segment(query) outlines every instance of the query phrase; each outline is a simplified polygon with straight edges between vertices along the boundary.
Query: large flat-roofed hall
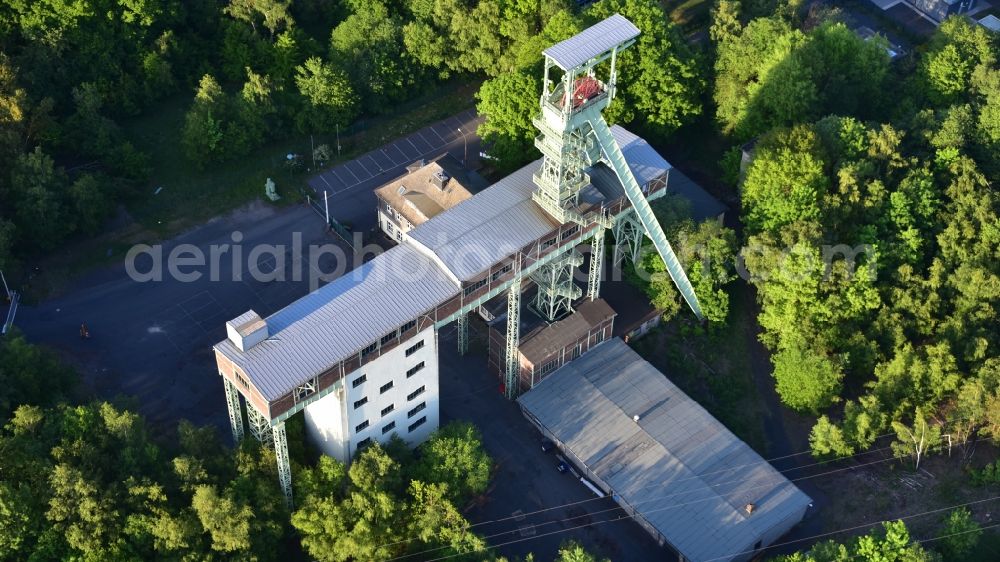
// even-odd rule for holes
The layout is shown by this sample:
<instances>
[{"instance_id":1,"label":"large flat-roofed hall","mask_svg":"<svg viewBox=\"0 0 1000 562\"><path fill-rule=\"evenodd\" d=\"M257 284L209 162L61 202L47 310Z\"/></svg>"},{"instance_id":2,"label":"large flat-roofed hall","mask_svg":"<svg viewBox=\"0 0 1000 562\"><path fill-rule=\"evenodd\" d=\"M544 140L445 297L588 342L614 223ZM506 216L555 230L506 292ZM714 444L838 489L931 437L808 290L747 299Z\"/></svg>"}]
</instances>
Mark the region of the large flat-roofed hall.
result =
<instances>
[{"instance_id":1,"label":"large flat-roofed hall","mask_svg":"<svg viewBox=\"0 0 1000 562\"><path fill-rule=\"evenodd\" d=\"M518 400L526 417L551 439L589 480L616 500L629 515L657 539L689 562L749 560L761 549L775 542L802 519L812 500L618 337L603 343L544 378Z\"/></svg>"}]
</instances>

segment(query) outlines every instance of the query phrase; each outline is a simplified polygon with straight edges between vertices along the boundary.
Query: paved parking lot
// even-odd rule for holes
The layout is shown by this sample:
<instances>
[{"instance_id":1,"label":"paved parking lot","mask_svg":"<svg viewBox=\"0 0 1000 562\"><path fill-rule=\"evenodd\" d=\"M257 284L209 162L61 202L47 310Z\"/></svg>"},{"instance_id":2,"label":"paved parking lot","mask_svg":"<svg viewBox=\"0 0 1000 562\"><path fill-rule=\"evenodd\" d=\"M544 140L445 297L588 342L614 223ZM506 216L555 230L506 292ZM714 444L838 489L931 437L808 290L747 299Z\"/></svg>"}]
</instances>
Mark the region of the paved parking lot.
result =
<instances>
[{"instance_id":1,"label":"paved parking lot","mask_svg":"<svg viewBox=\"0 0 1000 562\"><path fill-rule=\"evenodd\" d=\"M461 162L466 156L465 146L469 144L468 162L478 161L478 145L471 145L479 140L476 131L483 118L478 116L471 109L420 130L408 136L394 141L348 162L330 168L309 179L309 185L318 193L328 192L332 196L363 186L374 179L382 183L400 174L392 174L397 170L405 170L406 166L422 158L434 157L449 151Z\"/></svg>"},{"instance_id":2,"label":"paved parking lot","mask_svg":"<svg viewBox=\"0 0 1000 562\"><path fill-rule=\"evenodd\" d=\"M454 327L447 327L439 335L441 406L442 424L456 419L472 421L482 431L484 444L497 466L486 502L466 512L475 532L482 536L503 555L522 557L533 551L537 560L553 560L561 542L571 539L581 542L589 551L600 554L617 562L677 559L670 550L659 546L639 525L627 519L605 523L624 515L611 498L598 498L570 474L561 474L555 469L558 462L554 452L544 453L540 449L541 435L522 415L518 406L500 395L498 382L488 374L484 338L474 336L469 353L463 357L458 355Z\"/></svg>"},{"instance_id":3,"label":"paved parking lot","mask_svg":"<svg viewBox=\"0 0 1000 562\"><path fill-rule=\"evenodd\" d=\"M376 201L373 191L385 183L405 174L407 166L420 159L430 159L449 152L459 163L466 159L466 167L472 171L478 168L481 142L476 132L483 119L470 109L424 128L408 136L396 140L347 162L332 167L310 178L307 183L316 191L318 198L329 197L328 203L332 217L358 232L372 232L376 226Z\"/></svg>"}]
</instances>

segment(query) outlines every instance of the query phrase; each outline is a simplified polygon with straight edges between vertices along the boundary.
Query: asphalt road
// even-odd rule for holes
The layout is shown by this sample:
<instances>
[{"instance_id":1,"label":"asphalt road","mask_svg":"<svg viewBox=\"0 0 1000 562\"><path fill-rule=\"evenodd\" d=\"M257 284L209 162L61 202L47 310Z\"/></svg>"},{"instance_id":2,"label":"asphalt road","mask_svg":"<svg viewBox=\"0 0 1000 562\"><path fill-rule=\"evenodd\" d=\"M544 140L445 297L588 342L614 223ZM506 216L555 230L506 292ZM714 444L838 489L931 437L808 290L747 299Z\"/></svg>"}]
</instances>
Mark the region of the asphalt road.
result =
<instances>
[{"instance_id":1,"label":"asphalt road","mask_svg":"<svg viewBox=\"0 0 1000 562\"><path fill-rule=\"evenodd\" d=\"M216 219L162 245L164 260L177 245L190 244L209 255L210 246L232 245L234 232L242 235L243 258L235 269L231 250L218 261L218 281L213 281L207 267L180 269L185 272L201 271L201 279L184 283L165 273L162 281L136 282L127 275L124 262L81 278L69 294L19 309L16 324L31 341L52 346L78 366L88 388L101 398L123 394L137 397L140 411L153 422L172 424L181 418L226 428L228 424L221 382L217 374L211 346L225 338L225 322L251 308L266 316L308 292L308 260L292 260L293 231L306 245L338 242L324 232L323 221L304 205L278 211L260 203L222 219ZM277 244L285 258L286 281L259 282L249 274L249 251L260 244ZM275 256L264 254L256 260L261 272L274 271ZM136 261L138 271L149 272L153 261L147 255ZM317 263L327 271L335 271L334 259L329 254ZM86 321L91 335L90 340L80 340L79 326ZM291 281L294 268L302 272L302 281Z\"/></svg>"},{"instance_id":2,"label":"asphalt road","mask_svg":"<svg viewBox=\"0 0 1000 562\"><path fill-rule=\"evenodd\" d=\"M459 114L424 128L406 137L400 138L344 164L337 165L312 177L308 181L321 201L327 195L331 215L341 223L350 225L356 232L370 232L377 228L375 189L406 173L406 167L420 159L430 159L449 152L458 162L466 161L466 167L471 170L478 169L480 160L481 140L475 132L484 119L471 110Z\"/></svg>"}]
</instances>

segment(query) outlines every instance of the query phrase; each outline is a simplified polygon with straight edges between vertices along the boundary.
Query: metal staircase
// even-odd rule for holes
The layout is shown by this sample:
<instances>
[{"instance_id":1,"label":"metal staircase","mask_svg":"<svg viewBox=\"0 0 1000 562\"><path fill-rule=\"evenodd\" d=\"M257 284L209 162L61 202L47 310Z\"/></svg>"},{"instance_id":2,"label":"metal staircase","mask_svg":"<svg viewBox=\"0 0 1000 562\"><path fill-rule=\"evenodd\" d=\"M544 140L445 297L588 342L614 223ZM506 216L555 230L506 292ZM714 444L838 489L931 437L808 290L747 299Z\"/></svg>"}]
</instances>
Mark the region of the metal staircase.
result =
<instances>
[{"instance_id":1,"label":"metal staircase","mask_svg":"<svg viewBox=\"0 0 1000 562\"><path fill-rule=\"evenodd\" d=\"M704 319L694 289L673 250L631 170L628 166L623 155L603 117L599 116L590 122L593 131L598 140L608 162L613 168L622 184L626 194L642 224L646 234L652 241L665 265L673 281L688 305L699 320Z\"/></svg>"}]
</instances>

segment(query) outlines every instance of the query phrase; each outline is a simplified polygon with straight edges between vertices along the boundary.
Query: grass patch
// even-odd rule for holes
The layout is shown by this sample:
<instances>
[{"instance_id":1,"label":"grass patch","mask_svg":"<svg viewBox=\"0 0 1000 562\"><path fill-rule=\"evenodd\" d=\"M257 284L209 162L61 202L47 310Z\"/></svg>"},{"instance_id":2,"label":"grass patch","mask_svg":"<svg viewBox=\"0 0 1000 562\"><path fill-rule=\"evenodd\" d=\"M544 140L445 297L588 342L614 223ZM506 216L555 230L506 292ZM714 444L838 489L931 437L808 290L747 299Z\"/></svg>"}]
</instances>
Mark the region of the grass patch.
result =
<instances>
[{"instance_id":1,"label":"grass patch","mask_svg":"<svg viewBox=\"0 0 1000 562\"><path fill-rule=\"evenodd\" d=\"M293 174L286 164L286 154L301 154L308 162L312 145L326 144L336 148L336 134L297 135L268 143L244 158L198 169L183 156L180 140L180 126L190 105L190 95L174 97L144 115L125 124L126 133L138 148L151 156L151 180L141 196L128 207L135 221L161 238L169 236L262 196L266 179L270 177L275 181L285 204L298 200L306 179L315 171L306 169ZM473 106L478 83L466 80L446 83L432 92L401 106L391 115L361 120L341 132L342 154L329 165L351 159L388 141L460 112ZM164 188L157 196L153 194L158 187Z\"/></svg>"}]
</instances>

